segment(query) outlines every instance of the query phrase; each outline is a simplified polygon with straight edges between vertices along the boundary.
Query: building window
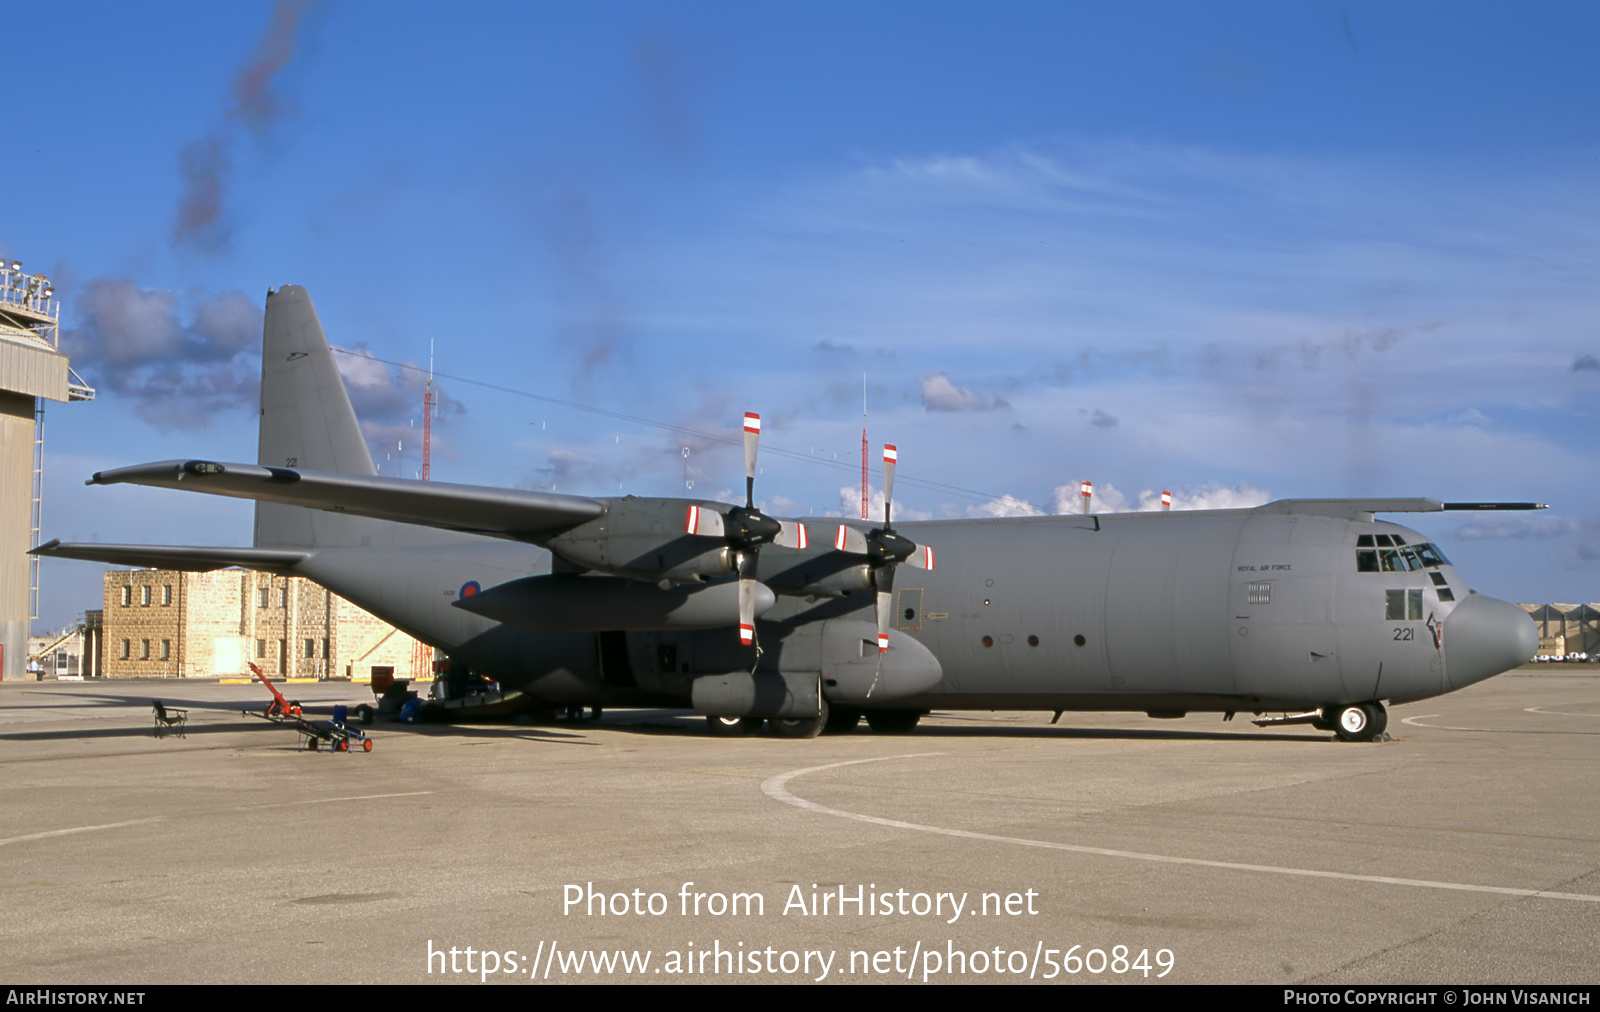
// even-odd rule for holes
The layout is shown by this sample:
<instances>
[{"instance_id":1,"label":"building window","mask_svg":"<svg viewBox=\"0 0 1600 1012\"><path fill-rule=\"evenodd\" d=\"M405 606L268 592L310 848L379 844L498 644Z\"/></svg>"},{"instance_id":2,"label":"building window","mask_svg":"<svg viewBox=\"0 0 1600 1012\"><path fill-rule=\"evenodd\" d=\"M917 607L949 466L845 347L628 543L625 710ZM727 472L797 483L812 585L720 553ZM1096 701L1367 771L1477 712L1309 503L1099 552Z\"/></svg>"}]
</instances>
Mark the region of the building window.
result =
<instances>
[{"instance_id":1,"label":"building window","mask_svg":"<svg viewBox=\"0 0 1600 1012\"><path fill-rule=\"evenodd\" d=\"M255 656L259 659L265 658L266 652L266 640L258 638L255 642Z\"/></svg>"},{"instance_id":2,"label":"building window","mask_svg":"<svg viewBox=\"0 0 1600 1012\"><path fill-rule=\"evenodd\" d=\"M150 641L144 638L141 642L140 660L148 660L150 657Z\"/></svg>"},{"instance_id":3,"label":"building window","mask_svg":"<svg viewBox=\"0 0 1600 1012\"><path fill-rule=\"evenodd\" d=\"M170 584L163 585L161 600L162 606L170 606L172 602L172 588Z\"/></svg>"},{"instance_id":4,"label":"building window","mask_svg":"<svg viewBox=\"0 0 1600 1012\"><path fill-rule=\"evenodd\" d=\"M270 595L270 587L260 587L258 590L258 607L263 608L269 607Z\"/></svg>"},{"instance_id":5,"label":"building window","mask_svg":"<svg viewBox=\"0 0 1600 1012\"><path fill-rule=\"evenodd\" d=\"M121 588L121 604L124 606L131 606L132 600L132 589L131 585L126 585Z\"/></svg>"},{"instance_id":6,"label":"building window","mask_svg":"<svg viewBox=\"0 0 1600 1012\"><path fill-rule=\"evenodd\" d=\"M120 658L124 660L129 659L131 655L131 643L129 639L124 639L121 641Z\"/></svg>"},{"instance_id":7,"label":"building window","mask_svg":"<svg viewBox=\"0 0 1600 1012\"><path fill-rule=\"evenodd\" d=\"M329 659L330 653L329 641L326 637L322 641L322 658L325 662Z\"/></svg>"},{"instance_id":8,"label":"building window","mask_svg":"<svg viewBox=\"0 0 1600 1012\"><path fill-rule=\"evenodd\" d=\"M308 659L314 658L315 640L307 637L304 641L304 657Z\"/></svg>"},{"instance_id":9,"label":"building window","mask_svg":"<svg viewBox=\"0 0 1600 1012\"><path fill-rule=\"evenodd\" d=\"M286 584L278 590L280 590L280 594L279 607L288 608L288 588Z\"/></svg>"},{"instance_id":10,"label":"building window","mask_svg":"<svg viewBox=\"0 0 1600 1012\"><path fill-rule=\"evenodd\" d=\"M161 641L160 655L160 659L165 661L170 659L171 651L171 642L168 638Z\"/></svg>"},{"instance_id":11,"label":"building window","mask_svg":"<svg viewBox=\"0 0 1600 1012\"><path fill-rule=\"evenodd\" d=\"M140 588L141 606L150 606L152 597L151 588L148 584Z\"/></svg>"}]
</instances>

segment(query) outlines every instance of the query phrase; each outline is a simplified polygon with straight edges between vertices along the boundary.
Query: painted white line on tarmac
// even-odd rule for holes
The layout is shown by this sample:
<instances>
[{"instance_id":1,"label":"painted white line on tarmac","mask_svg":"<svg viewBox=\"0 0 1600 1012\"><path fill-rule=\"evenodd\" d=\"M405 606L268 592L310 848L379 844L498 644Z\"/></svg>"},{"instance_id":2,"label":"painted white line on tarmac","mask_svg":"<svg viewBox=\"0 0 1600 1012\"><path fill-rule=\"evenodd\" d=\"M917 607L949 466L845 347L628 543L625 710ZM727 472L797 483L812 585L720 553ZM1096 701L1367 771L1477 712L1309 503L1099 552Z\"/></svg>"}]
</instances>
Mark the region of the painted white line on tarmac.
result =
<instances>
[{"instance_id":1,"label":"painted white line on tarmac","mask_svg":"<svg viewBox=\"0 0 1600 1012\"><path fill-rule=\"evenodd\" d=\"M1421 728L1436 729L1470 732L1483 732L1488 733L1592 735L1600 734L1600 731L1549 730L1539 729L1520 729L1473 727L1425 724L1420 722L1439 715L1420 715L1403 719L1402 723Z\"/></svg>"},{"instance_id":2,"label":"painted white line on tarmac","mask_svg":"<svg viewBox=\"0 0 1600 1012\"><path fill-rule=\"evenodd\" d=\"M74 834L156 822L165 821L166 816L160 816L107 824L74 827L0 839L0 846L16 843Z\"/></svg>"},{"instance_id":3,"label":"painted white line on tarmac","mask_svg":"<svg viewBox=\"0 0 1600 1012\"><path fill-rule=\"evenodd\" d=\"M960 838L1107 857L1258 873L1509 896L1600 903L1600 895L1561 892L1459 883L1219 861L1136 852L1013 837L911 823L834 809L799 797L790 792L787 785L792 780L806 775L864 763L923 757L940 753L890 756L836 763L797 770L771 777L761 784L761 789L769 798L812 812L870 824Z\"/></svg>"},{"instance_id":4,"label":"painted white line on tarmac","mask_svg":"<svg viewBox=\"0 0 1600 1012\"><path fill-rule=\"evenodd\" d=\"M120 822L67 828L0 839L0 846L61 836L166 821L170 816L158 816ZM234 808L220 809L213 811L243 811L296 806L427 795L433 791L414 791L298 801L240 806ZM202 811L188 814L207 814Z\"/></svg>"}]
</instances>

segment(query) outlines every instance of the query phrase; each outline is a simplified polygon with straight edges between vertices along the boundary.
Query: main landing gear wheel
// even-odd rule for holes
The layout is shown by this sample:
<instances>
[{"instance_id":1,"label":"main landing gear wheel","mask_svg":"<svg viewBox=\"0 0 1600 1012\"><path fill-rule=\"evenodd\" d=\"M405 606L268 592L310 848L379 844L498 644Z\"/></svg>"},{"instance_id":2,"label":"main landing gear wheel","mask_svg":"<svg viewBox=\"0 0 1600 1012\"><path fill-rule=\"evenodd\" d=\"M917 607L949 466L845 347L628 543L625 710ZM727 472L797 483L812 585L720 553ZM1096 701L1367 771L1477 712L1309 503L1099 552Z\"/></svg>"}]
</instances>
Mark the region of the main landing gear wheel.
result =
<instances>
[{"instance_id":1,"label":"main landing gear wheel","mask_svg":"<svg viewBox=\"0 0 1600 1012\"><path fill-rule=\"evenodd\" d=\"M886 734L905 734L914 729L922 714L918 711L906 710L868 710L865 715L867 722L874 732Z\"/></svg>"},{"instance_id":2,"label":"main landing gear wheel","mask_svg":"<svg viewBox=\"0 0 1600 1012\"><path fill-rule=\"evenodd\" d=\"M1372 741L1384 733L1387 725L1387 713L1379 702L1353 704L1335 708L1331 707L1324 711L1325 718L1330 719L1336 736L1342 741L1361 742Z\"/></svg>"},{"instance_id":3,"label":"main landing gear wheel","mask_svg":"<svg viewBox=\"0 0 1600 1012\"><path fill-rule=\"evenodd\" d=\"M744 737L754 734L760 729L761 719L708 715L706 719L711 734L720 737Z\"/></svg>"},{"instance_id":4,"label":"main landing gear wheel","mask_svg":"<svg viewBox=\"0 0 1600 1012\"><path fill-rule=\"evenodd\" d=\"M828 702L824 697L820 702L820 714L815 718L773 718L768 720L768 724L775 736L782 738L807 739L817 737L828 724L830 716Z\"/></svg>"},{"instance_id":5,"label":"main landing gear wheel","mask_svg":"<svg viewBox=\"0 0 1600 1012\"><path fill-rule=\"evenodd\" d=\"M824 727L824 733L831 734L849 733L857 727L862 717L861 711L847 708L830 708Z\"/></svg>"}]
</instances>

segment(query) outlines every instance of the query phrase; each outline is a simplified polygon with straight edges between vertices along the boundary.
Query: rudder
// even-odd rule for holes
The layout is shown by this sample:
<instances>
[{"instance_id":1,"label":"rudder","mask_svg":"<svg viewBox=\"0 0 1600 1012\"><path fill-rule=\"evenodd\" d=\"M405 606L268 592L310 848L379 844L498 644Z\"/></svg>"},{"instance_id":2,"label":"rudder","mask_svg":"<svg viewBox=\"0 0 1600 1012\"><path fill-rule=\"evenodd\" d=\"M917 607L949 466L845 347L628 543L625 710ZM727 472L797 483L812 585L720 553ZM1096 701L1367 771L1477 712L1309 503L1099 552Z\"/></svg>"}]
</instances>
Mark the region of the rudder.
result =
<instances>
[{"instance_id":1,"label":"rudder","mask_svg":"<svg viewBox=\"0 0 1600 1012\"><path fill-rule=\"evenodd\" d=\"M309 294L302 286L286 285L267 294L264 326L258 463L268 466L365 475L376 474L374 464ZM348 520L299 507L257 502L254 543L258 547L323 547L347 542L352 534Z\"/></svg>"}]
</instances>

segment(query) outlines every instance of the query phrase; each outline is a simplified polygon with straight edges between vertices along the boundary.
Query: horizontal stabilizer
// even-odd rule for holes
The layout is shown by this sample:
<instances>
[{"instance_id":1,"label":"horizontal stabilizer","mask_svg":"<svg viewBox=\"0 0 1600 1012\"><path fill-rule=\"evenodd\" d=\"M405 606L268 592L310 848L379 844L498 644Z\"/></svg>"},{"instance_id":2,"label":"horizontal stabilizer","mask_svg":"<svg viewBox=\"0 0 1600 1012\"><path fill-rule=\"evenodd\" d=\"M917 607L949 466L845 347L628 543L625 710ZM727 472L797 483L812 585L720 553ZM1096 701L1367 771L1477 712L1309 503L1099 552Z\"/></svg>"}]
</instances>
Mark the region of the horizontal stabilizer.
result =
<instances>
[{"instance_id":1,"label":"horizontal stabilizer","mask_svg":"<svg viewBox=\"0 0 1600 1012\"><path fill-rule=\"evenodd\" d=\"M53 540L33 550L30 554L52 558L61 558L137 567L201 572L227 568L238 568L281 573L289 571L311 553L306 551L287 549L264 549L232 547L165 546L73 543L64 544L58 540Z\"/></svg>"},{"instance_id":2,"label":"horizontal stabilizer","mask_svg":"<svg viewBox=\"0 0 1600 1012\"><path fill-rule=\"evenodd\" d=\"M606 511L603 502L580 496L365 475L309 471L252 464L173 460L96 472L89 484L125 483L168 488L289 505L523 541L534 541L599 517Z\"/></svg>"}]
</instances>

